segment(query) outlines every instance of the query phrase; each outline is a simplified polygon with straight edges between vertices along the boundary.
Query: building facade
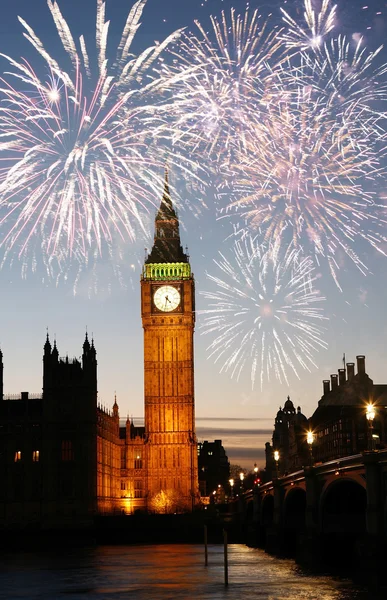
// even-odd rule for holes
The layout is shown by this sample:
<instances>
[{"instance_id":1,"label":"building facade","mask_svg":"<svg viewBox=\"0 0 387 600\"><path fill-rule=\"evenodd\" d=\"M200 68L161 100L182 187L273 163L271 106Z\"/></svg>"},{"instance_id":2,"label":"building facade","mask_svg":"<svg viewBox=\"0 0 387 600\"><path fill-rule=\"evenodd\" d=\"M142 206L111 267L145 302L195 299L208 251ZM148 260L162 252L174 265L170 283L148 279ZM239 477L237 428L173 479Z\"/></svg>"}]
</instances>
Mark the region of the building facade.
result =
<instances>
[{"instance_id":1,"label":"building facade","mask_svg":"<svg viewBox=\"0 0 387 600\"><path fill-rule=\"evenodd\" d=\"M387 445L387 384L375 384L366 371L365 356L359 354L356 358L356 363L350 362L323 382L323 394L313 415L308 419L302 414L299 406L296 412L289 397L284 406L278 411L275 421L272 443L266 443L266 480L276 476L277 468L280 475L293 472L311 463L318 464L361 453L371 449L384 449ZM375 415L371 425L366 416L368 403L374 407ZM313 432L313 443L309 447L307 440L307 431ZM279 459L277 465L274 459L274 450L279 451Z\"/></svg>"},{"instance_id":2,"label":"building facade","mask_svg":"<svg viewBox=\"0 0 387 600\"><path fill-rule=\"evenodd\" d=\"M229 490L230 464L221 440L214 440L213 442L205 441L198 444L199 485L201 495L208 496L216 491L220 485L225 490Z\"/></svg>"},{"instance_id":3,"label":"building facade","mask_svg":"<svg viewBox=\"0 0 387 600\"><path fill-rule=\"evenodd\" d=\"M180 240L178 217L172 203L166 174L164 192L155 222L154 245L145 263L141 279L141 314L144 333L144 381L145 427L137 427L129 418L121 423L116 397L111 411L99 405L97 389L97 356L94 340L90 342L86 333L81 359L60 358L56 342L51 345L48 334L44 347L43 362L43 394L3 395L3 356L0 350L0 528L27 527L55 528L67 525L89 527L96 514L131 513L137 510L165 511L192 510L198 499L198 473L194 405L194 373L193 344L195 317L195 288L188 255L183 251Z\"/></svg>"}]
</instances>

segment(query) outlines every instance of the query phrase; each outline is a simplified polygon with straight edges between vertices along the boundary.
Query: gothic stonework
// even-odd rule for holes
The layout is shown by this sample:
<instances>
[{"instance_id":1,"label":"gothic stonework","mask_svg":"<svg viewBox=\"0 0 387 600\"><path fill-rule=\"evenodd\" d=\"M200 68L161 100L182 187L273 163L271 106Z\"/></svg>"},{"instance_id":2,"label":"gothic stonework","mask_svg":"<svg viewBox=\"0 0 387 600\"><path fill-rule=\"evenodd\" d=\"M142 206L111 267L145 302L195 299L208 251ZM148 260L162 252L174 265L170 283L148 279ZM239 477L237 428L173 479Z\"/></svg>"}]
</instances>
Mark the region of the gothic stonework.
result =
<instances>
[{"instance_id":1,"label":"gothic stonework","mask_svg":"<svg viewBox=\"0 0 387 600\"><path fill-rule=\"evenodd\" d=\"M156 218L154 245L144 267L141 283L141 303L144 334L144 376L146 451L147 474L146 493L149 500L161 491L173 490L185 507L192 507L198 492L197 449L195 430L194 399L194 366L193 341L195 314L194 279L190 269L189 261L180 244L179 222L171 201L166 177L164 193Z\"/></svg>"},{"instance_id":2,"label":"gothic stonework","mask_svg":"<svg viewBox=\"0 0 387 600\"><path fill-rule=\"evenodd\" d=\"M82 361L60 358L56 342L52 348L47 334L43 359L43 395L30 396L26 391L16 397L3 394L3 356L0 350L0 490L0 529L18 527L91 527L95 513L130 513L145 509L169 512L192 509L198 494L197 444L195 435L193 338L195 317L194 280L187 255L181 247L178 219L170 198L167 175L164 192L155 221L155 234L153 247L145 263L141 280L142 320L144 331L144 367L145 427L137 427L128 419L121 424L116 400L111 411L98 404L96 349L86 336L83 346Z\"/></svg>"}]
</instances>

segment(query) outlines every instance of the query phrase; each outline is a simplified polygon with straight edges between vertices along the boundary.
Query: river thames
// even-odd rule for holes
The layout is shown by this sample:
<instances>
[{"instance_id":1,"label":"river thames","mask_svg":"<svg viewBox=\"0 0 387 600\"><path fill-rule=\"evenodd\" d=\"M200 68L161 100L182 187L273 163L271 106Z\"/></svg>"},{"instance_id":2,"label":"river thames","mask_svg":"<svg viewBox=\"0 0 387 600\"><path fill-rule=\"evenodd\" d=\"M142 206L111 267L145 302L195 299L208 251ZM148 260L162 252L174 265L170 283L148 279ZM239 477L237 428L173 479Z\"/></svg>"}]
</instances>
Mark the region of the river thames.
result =
<instances>
[{"instance_id":1,"label":"river thames","mask_svg":"<svg viewBox=\"0 0 387 600\"><path fill-rule=\"evenodd\" d=\"M229 584L227 589L224 584L223 545L209 545L208 567L204 567L204 548L199 545L111 546L102 546L84 549L0 555L0 598L7 600L67 600L184 600L193 598L203 600L240 599L283 600L360 600L378 597L347 581L327 576L310 575L295 565L294 561L274 558L257 549L235 544L228 547L229 565Z\"/></svg>"}]
</instances>

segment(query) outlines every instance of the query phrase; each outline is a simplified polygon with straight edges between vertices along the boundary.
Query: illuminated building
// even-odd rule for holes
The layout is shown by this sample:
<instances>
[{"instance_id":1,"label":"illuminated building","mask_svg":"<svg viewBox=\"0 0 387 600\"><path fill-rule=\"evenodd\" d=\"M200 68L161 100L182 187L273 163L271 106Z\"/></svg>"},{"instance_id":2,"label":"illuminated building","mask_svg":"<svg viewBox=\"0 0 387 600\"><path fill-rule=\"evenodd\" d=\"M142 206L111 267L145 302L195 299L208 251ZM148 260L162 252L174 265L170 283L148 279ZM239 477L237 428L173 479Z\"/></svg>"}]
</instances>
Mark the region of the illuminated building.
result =
<instances>
[{"instance_id":1,"label":"illuminated building","mask_svg":"<svg viewBox=\"0 0 387 600\"><path fill-rule=\"evenodd\" d=\"M48 335L44 346L43 365L43 394L3 395L3 356L0 351L0 528L31 527L55 528L65 525L88 527L96 514L131 513L161 505L156 496L167 497L171 510L191 510L198 498L197 442L195 432L193 339L195 316L194 280L188 256L181 247L178 218L170 197L167 174L163 196L156 216L154 245L145 263L141 280L141 313L144 332L144 367L145 427L137 427L128 419L120 426L119 408L115 398L111 411L99 405L97 391L97 356L94 340L90 342L86 333L81 359L60 358L56 342L52 346Z\"/></svg>"}]
</instances>

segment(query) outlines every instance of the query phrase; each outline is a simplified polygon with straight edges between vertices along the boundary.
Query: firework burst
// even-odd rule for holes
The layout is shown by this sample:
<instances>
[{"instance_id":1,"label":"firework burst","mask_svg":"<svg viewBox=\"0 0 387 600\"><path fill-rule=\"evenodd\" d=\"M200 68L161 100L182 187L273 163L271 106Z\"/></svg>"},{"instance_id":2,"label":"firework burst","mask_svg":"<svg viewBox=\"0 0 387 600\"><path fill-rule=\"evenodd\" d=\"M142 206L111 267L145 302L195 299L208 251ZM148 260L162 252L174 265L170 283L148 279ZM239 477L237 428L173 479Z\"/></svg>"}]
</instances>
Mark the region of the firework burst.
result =
<instances>
[{"instance_id":1,"label":"firework burst","mask_svg":"<svg viewBox=\"0 0 387 600\"><path fill-rule=\"evenodd\" d=\"M180 35L177 31L160 43L147 49L135 57L130 51L146 1L138 0L129 12L114 63L109 67L107 48L109 24L105 19L105 2L97 0L96 35L96 62L89 54L84 36L76 42L57 2L47 1L61 43L70 60L71 68L67 71L48 52L35 32L22 18L18 17L25 30L24 35L45 63L46 77L41 77L27 61L18 62L5 55L12 70L2 81L0 115L0 148L2 164L0 171L0 225L3 229L1 244L6 254L16 250L19 257L27 253L33 240L40 239L43 252L50 257L56 254L61 262L65 253L75 258L87 257L89 249L101 251L104 243L112 240L112 230L123 239L134 239L138 231L143 229L142 213L159 200L164 157L155 142L153 125L157 111L154 98L164 89L166 79L157 72L156 65L164 49Z\"/></svg>"},{"instance_id":2,"label":"firework burst","mask_svg":"<svg viewBox=\"0 0 387 600\"><path fill-rule=\"evenodd\" d=\"M304 6L305 10L304 14L304 18L306 29L301 26L282 8L280 9L283 15L283 19L287 26L285 33L281 36L287 48L299 50L307 50L310 48L317 49L322 45L325 38L334 28L336 21L336 5L332 6L330 0L322 0L319 12L314 10L312 0L304 0Z\"/></svg>"},{"instance_id":3,"label":"firework burst","mask_svg":"<svg viewBox=\"0 0 387 600\"><path fill-rule=\"evenodd\" d=\"M266 109L266 119L250 117L246 147L237 153L231 174L233 191L236 197L228 204L247 220L250 227L265 230L266 239L282 239L285 246L290 242L295 249L304 248L306 253L312 253L318 261L323 257L327 258L332 275L339 287L337 256L339 252L345 253L364 274L368 269L356 250L359 241L365 241L378 251L384 253L387 217L384 201L379 196L379 190L386 177L385 156L386 129L385 124L387 102L386 65L374 66L377 52L367 52L360 42L354 47L341 36L320 48L318 55L312 50L289 59L288 64L277 69L272 84L271 100Z\"/></svg>"},{"instance_id":4,"label":"firework burst","mask_svg":"<svg viewBox=\"0 0 387 600\"><path fill-rule=\"evenodd\" d=\"M195 21L199 33L183 33L172 53L173 60L165 63L165 73L168 79L174 77L173 96L174 142L202 155L204 151L207 158L213 162L224 161L233 151L235 144L243 146L245 142L246 126L251 114L264 110L266 93L270 91L269 83L272 76L273 64L280 63L284 49L278 37L278 31L269 20L262 20L258 10L251 12L248 6L244 15L238 15L233 8L229 18L222 11L220 20L211 16L211 31L207 32L199 22Z\"/></svg>"},{"instance_id":5,"label":"firework burst","mask_svg":"<svg viewBox=\"0 0 387 600\"><path fill-rule=\"evenodd\" d=\"M258 376L261 387L272 378L288 382L288 374L290 370L298 377L299 368L308 369L315 365L314 358L317 351L328 347L323 340L324 329L322 323L324 319L321 304L324 299L314 287L315 280L313 261L294 250L288 251L281 260L278 246L269 252L254 238L248 236L236 242L229 260L223 253L215 262L219 275L206 274L215 290L202 293L208 302L208 309L201 311L202 316L201 333L215 337L208 347L209 355L222 364L221 371L228 372L238 379L243 369L250 371L252 388Z\"/></svg>"}]
</instances>

